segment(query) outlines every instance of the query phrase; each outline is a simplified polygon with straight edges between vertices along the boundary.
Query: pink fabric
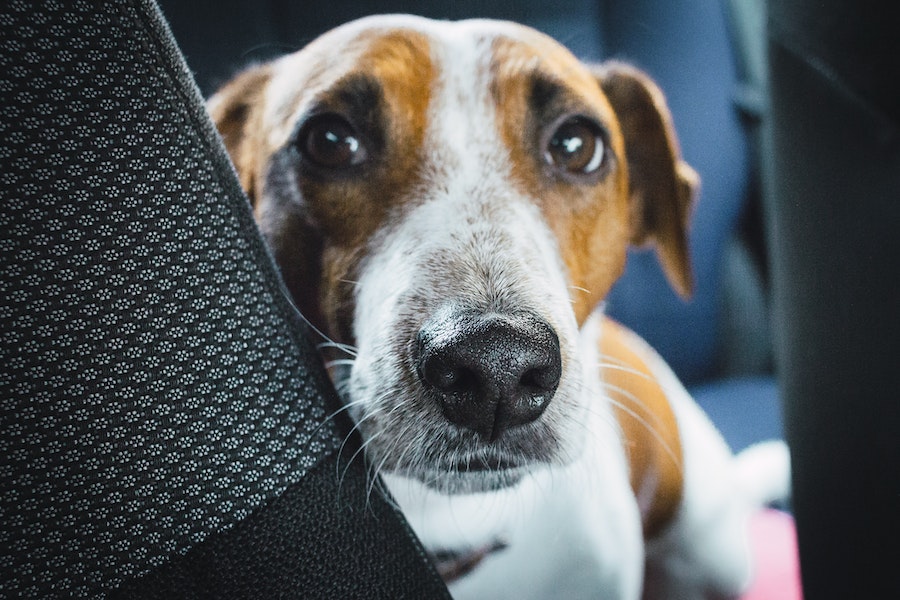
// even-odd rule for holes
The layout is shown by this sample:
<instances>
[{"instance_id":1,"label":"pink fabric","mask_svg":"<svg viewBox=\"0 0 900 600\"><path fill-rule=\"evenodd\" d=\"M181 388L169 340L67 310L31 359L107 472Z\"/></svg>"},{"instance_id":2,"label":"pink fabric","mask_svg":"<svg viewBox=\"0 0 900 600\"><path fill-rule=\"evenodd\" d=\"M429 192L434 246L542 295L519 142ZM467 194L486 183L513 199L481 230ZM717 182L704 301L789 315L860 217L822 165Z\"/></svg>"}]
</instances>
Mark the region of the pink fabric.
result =
<instances>
[{"instance_id":1,"label":"pink fabric","mask_svg":"<svg viewBox=\"0 0 900 600\"><path fill-rule=\"evenodd\" d=\"M794 522L792 517L784 512L773 510L764 510L755 515L750 524L750 534L756 565L756 575L750 589L742 596L740 600L802 600L802 593L798 549Z\"/></svg>"}]
</instances>

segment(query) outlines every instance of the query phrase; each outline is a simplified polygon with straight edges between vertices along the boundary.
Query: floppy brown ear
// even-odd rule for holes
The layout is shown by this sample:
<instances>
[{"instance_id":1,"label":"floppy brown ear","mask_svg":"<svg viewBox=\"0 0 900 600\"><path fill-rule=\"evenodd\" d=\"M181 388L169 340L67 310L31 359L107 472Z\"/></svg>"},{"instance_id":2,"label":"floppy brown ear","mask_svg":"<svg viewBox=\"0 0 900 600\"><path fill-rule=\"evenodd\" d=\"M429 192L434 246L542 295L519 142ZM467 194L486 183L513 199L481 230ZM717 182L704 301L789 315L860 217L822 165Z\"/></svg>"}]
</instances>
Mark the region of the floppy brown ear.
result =
<instances>
[{"instance_id":1,"label":"floppy brown ear","mask_svg":"<svg viewBox=\"0 0 900 600\"><path fill-rule=\"evenodd\" d=\"M270 78L270 70L267 64L250 68L242 72L226 84L207 101L207 108L225 144L226 149L237 171L241 185L252 203L255 202L256 166L256 158L260 155L258 151L262 141L256 137L262 129L254 121L260 119L263 95Z\"/></svg>"},{"instance_id":2,"label":"floppy brown ear","mask_svg":"<svg viewBox=\"0 0 900 600\"><path fill-rule=\"evenodd\" d=\"M615 111L623 132L628 166L631 209L632 244L653 244L668 281L682 297L689 297L693 289L693 277L690 263L687 230L694 198L699 187L699 177L693 169L682 160L670 113L661 91L648 76L636 68L618 62L608 62L593 68L604 92Z\"/></svg>"}]
</instances>

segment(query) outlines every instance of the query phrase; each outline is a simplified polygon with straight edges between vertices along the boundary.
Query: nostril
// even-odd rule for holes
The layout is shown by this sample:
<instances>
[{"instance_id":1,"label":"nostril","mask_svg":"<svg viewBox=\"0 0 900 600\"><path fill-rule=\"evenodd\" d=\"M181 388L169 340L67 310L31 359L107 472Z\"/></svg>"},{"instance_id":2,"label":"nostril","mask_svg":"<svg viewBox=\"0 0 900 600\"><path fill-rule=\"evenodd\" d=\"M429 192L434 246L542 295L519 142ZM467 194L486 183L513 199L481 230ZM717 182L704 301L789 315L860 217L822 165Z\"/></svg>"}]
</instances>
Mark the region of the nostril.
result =
<instances>
[{"instance_id":1,"label":"nostril","mask_svg":"<svg viewBox=\"0 0 900 600\"><path fill-rule=\"evenodd\" d=\"M519 381L518 388L515 393L515 400L506 414L510 425L520 425L534 421L541 416L549 404L560 382L561 370L558 352L551 354L546 365L529 369L523 373Z\"/></svg>"},{"instance_id":2,"label":"nostril","mask_svg":"<svg viewBox=\"0 0 900 600\"><path fill-rule=\"evenodd\" d=\"M421 379L435 389L448 394L456 394L473 392L479 385L477 376L472 370L457 364L450 358L439 352L430 352L421 360L418 368Z\"/></svg>"},{"instance_id":3,"label":"nostril","mask_svg":"<svg viewBox=\"0 0 900 600\"><path fill-rule=\"evenodd\" d=\"M522 376L520 380L520 385L524 390L538 392L544 392L555 389L559 385L560 373L559 368L552 365L550 366L533 368L526 371Z\"/></svg>"},{"instance_id":4,"label":"nostril","mask_svg":"<svg viewBox=\"0 0 900 600\"><path fill-rule=\"evenodd\" d=\"M448 387L448 391L459 394L472 393L476 393L481 384L478 377L475 372L469 369L462 368L457 370L455 378L452 384Z\"/></svg>"},{"instance_id":5,"label":"nostril","mask_svg":"<svg viewBox=\"0 0 900 600\"><path fill-rule=\"evenodd\" d=\"M438 389L448 389L454 385L458 377L457 371L449 367L441 361L434 360L432 356L429 356L420 362L418 368L421 379L430 385Z\"/></svg>"}]
</instances>

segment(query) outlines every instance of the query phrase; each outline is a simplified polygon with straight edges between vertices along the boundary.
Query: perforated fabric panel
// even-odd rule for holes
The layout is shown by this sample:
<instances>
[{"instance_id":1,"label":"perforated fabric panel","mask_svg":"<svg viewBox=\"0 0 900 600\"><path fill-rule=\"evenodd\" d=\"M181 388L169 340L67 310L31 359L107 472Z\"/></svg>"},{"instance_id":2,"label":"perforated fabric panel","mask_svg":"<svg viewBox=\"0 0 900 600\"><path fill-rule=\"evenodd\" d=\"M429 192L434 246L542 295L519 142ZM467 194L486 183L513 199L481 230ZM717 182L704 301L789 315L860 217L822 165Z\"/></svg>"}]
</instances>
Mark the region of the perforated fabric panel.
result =
<instances>
[{"instance_id":1,"label":"perforated fabric panel","mask_svg":"<svg viewBox=\"0 0 900 600\"><path fill-rule=\"evenodd\" d=\"M181 60L153 4L146 2L26 2L11 0L0 7L0 366L0 597L94 596L150 571L239 521L300 480L343 440L324 419L322 375L299 320L283 296L274 268L253 226L252 217Z\"/></svg>"}]
</instances>

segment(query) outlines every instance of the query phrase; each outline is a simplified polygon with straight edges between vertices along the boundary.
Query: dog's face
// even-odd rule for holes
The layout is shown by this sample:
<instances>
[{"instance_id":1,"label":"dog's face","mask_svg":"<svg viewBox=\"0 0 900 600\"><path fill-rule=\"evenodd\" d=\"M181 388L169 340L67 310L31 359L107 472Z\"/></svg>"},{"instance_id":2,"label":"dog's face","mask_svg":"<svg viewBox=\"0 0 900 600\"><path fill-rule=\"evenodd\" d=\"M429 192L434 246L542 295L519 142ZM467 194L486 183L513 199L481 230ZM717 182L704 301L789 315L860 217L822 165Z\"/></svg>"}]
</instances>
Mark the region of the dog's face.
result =
<instances>
[{"instance_id":1,"label":"dog's face","mask_svg":"<svg viewBox=\"0 0 900 600\"><path fill-rule=\"evenodd\" d=\"M490 21L439 23L411 17L377 17L355 22L326 34L298 53L244 72L212 98L209 106L292 296L304 315L336 342L356 349L331 372L365 440L366 453L375 468L407 475L450 493L486 490L511 484L537 465L567 463L577 455L584 435L585 379L597 366L584 364L578 350L578 329L622 272L629 243L654 243L670 282L684 295L691 290L685 231L696 176L681 160L660 91L641 73L621 65L586 67L552 40L526 27Z\"/></svg>"}]
</instances>

